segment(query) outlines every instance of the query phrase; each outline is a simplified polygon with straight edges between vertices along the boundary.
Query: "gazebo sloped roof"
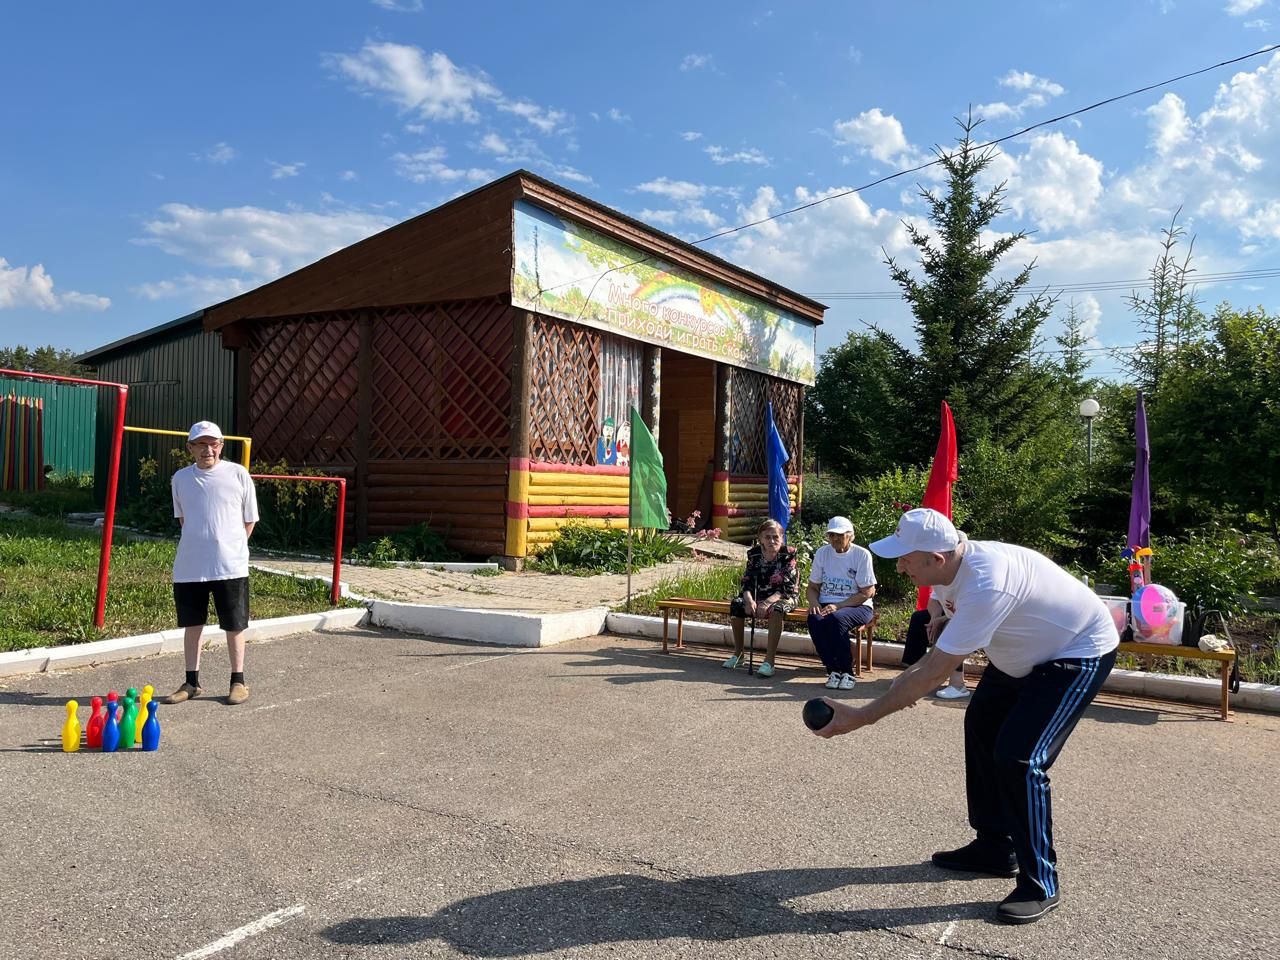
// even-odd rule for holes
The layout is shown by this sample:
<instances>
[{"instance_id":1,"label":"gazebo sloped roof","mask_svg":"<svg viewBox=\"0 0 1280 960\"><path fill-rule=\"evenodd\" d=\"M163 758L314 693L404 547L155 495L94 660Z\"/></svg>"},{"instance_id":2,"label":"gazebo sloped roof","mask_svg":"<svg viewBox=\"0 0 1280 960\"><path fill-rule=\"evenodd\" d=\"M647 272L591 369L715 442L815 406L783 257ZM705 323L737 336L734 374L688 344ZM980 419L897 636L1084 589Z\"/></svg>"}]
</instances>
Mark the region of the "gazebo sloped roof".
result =
<instances>
[{"instance_id":1,"label":"gazebo sloped roof","mask_svg":"<svg viewBox=\"0 0 1280 960\"><path fill-rule=\"evenodd\" d=\"M514 202L523 199L702 276L792 312L820 324L826 306L736 266L693 245L527 171L520 169L480 188L333 253L294 272L205 310L205 329L217 330L239 321L350 309L509 295L511 290Z\"/></svg>"}]
</instances>

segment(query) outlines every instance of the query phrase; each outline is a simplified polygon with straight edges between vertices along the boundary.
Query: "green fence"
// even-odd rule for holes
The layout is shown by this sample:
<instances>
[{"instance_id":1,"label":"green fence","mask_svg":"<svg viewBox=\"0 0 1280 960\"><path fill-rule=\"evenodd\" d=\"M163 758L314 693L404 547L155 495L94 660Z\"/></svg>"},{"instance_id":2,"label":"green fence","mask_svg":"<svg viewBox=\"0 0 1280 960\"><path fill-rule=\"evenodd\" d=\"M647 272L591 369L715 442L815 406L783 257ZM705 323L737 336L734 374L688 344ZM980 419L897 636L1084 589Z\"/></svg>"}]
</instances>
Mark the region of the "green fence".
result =
<instances>
[{"instance_id":1,"label":"green fence","mask_svg":"<svg viewBox=\"0 0 1280 960\"><path fill-rule=\"evenodd\" d=\"M44 400L43 431L44 464L52 466L57 473L90 474L94 472L97 387L0 376L0 396L36 397Z\"/></svg>"}]
</instances>

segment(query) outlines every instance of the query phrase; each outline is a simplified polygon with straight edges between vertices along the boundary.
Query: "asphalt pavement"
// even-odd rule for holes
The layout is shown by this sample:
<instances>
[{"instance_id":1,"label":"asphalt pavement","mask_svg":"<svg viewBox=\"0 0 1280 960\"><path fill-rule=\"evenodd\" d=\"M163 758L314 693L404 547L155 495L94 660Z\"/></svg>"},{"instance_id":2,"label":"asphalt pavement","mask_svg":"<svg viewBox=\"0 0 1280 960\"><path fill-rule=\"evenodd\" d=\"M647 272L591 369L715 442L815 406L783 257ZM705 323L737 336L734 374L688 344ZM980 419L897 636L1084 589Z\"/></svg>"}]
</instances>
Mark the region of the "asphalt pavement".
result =
<instances>
[{"instance_id":1,"label":"asphalt pavement","mask_svg":"<svg viewBox=\"0 0 1280 960\"><path fill-rule=\"evenodd\" d=\"M1063 907L1040 923L1019 929L995 924L993 910L1013 881L948 875L928 864L929 853L968 840L963 794L962 705L927 702L848 737L822 742L799 722L802 702L824 690L813 663L783 660L773 681L725 672L712 652L665 655L652 643L604 636L533 651L356 630L302 635L248 647L249 702L226 707L226 653L210 651L202 668L206 697L159 710L163 733L159 752L62 754L58 737L67 698L79 699L83 722L91 696L150 682L162 693L182 682L180 656L0 681L0 782L3 786L0 957L9 958L663 957L802 958L1280 957L1276 776L1280 718L1240 713L1235 723L1216 722L1209 710L1102 700L1090 709L1053 770L1056 842L1062 873ZM882 668L843 696L857 702L883 690L896 671Z\"/></svg>"}]
</instances>

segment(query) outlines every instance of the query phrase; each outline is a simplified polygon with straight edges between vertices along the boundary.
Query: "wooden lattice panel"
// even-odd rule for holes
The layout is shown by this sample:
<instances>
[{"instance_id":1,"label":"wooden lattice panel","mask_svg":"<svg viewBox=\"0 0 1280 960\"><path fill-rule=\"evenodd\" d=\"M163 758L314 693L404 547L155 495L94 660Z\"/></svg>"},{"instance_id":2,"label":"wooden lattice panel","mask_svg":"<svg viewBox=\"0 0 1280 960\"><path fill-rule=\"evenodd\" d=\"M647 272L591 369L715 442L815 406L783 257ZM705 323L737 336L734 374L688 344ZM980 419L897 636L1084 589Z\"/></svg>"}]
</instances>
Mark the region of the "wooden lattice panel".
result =
<instances>
[{"instance_id":1,"label":"wooden lattice panel","mask_svg":"<svg viewBox=\"0 0 1280 960\"><path fill-rule=\"evenodd\" d=\"M510 438L512 319L508 308L496 299L377 310L373 331L372 414L370 428L370 455L373 459L490 461L507 459Z\"/></svg>"},{"instance_id":2,"label":"wooden lattice panel","mask_svg":"<svg viewBox=\"0 0 1280 960\"><path fill-rule=\"evenodd\" d=\"M765 429L767 404L772 401L776 426L791 457L787 471L792 472L801 460L801 424L803 389L800 385L736 367L730 375L730 408L729 473L737 475L762 476L767 470Z\"/></svg>"},{"instance_id":3,"label":"wooden lattice panel","mask_svg":"<svg viewBox=\"0 0 1280 960\"><path fill-rule=\"evenodd\" d=\"M535 461L580 465L594 464L600 384L601 334L589 328L536 315L531 326L530 363L530 456Z\"/></svg>"},{"instance_id":4,"label":"wooden lattice panel","mask_svg":"<svg viewBox=\"0 0 1280 960\"><path fill-rule=\"evenodd\" d=\"M354 311L260 322L251 327L252 353L250 411L255 457L266 460L286 459L291 465L354 464L357 426L357 361L359 349L358 316Z\"/></svg>"}]
</instances>

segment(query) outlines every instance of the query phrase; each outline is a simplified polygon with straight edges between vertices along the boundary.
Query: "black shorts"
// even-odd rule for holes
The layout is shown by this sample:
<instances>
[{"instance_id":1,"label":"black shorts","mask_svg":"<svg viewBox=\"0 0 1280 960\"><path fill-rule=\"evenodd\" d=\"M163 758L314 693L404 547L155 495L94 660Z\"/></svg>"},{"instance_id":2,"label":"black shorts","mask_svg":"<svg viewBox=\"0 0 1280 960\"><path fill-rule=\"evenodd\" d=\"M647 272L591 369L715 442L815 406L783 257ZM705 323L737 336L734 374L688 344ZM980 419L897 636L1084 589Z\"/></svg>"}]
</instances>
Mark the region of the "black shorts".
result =
<instances>
[{"instance_id":1,"label":"black shorts","mask_svg":"<svg viewBox=\"0 0 1280 960\"><path fill-rule=\"evenodd\" d=\"M173 589L179 627L202 626L207 624L209 601L211 595L217 613L219 627L225 631L234 632L246 629L249 622L249 578L245 577L221 580L173 583Z\"/></svg>"}]
</instances>

